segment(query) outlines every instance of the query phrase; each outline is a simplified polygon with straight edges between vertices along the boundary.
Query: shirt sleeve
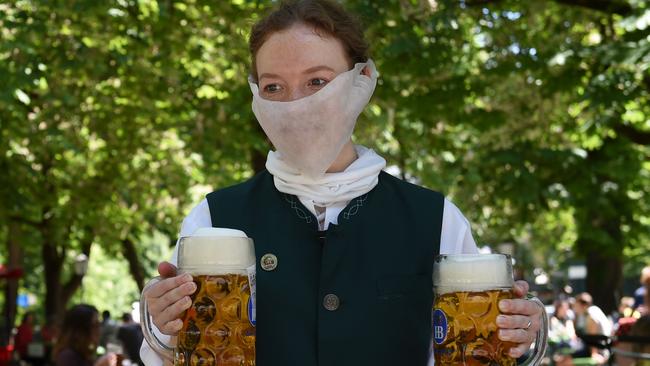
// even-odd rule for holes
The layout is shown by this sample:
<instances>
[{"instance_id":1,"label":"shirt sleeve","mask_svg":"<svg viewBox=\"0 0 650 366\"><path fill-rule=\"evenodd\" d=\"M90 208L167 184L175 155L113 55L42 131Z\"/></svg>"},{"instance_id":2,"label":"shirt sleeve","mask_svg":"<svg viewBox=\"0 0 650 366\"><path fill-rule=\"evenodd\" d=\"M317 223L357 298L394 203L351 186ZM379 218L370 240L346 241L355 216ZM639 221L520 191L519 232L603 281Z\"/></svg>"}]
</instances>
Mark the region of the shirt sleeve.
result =
<instances>
[{"instance_id":1,"label":"shirt sleeve","mask_svg":"<svg viewBox=\"0 0 650 366\"><path fill-rule=\"evenodd\" d=\"M198 205L193 208L183 221L181 227L178 237L188 236L195 232L199 228L212 226L211 218L209 210L209 206L206 199L203 199ZM140 355L141 359L146 366L163 366L163 359L153 350L144 339L140 349ZM160 339L163 343L168 343L170 339L170 336L164 335L152 324L154 335ZM175 265L177 264L178 242L174 249L170 262Z\"/></svg>"},{"instance_id":2,"label":"shirt sleeve","mask_svg":"<svg viewBox=\"0 0 650 366\"><path fill-rule=\"evenodd\" d=\"M472 235L470 223L453 203L446 198L444 203L442 229L441 230L440 254L474 254L479 252L476 244Z\"/></svg>"},{"instance_id":3,"label":"shirt sleeve","mask_svg":"<svg viewBox=\"0 0 650 366\"><path fill-rule=\"evenodd\" d=\"M471 254L478 253L478 249L471 232L471 227L469 222L457 207L452 202L445 198L443 212L443 219L441 231L440 246L440 254ZM431 340L430 345L428 366L435 366L435 361L433 351L433 340Z\"/></svg>"}]
</instances>

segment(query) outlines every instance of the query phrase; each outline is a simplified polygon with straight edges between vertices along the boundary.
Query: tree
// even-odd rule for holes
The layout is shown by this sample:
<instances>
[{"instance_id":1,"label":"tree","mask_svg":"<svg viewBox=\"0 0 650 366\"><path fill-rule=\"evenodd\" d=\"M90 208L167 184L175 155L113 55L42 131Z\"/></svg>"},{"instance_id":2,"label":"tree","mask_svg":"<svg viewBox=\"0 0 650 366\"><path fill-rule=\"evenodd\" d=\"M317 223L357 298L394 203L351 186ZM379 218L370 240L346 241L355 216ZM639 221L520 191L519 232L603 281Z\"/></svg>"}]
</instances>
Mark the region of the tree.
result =
<instances>
[{"instance_id":1,"label":"tree","mask_svg":"<svg viewBox=\"0 0 650 366\"><path fill-rule=\"evenodd\" d=\"M632 267L640 265L648 251L649 206L648 111L648 2L643 0L553 1L464 0L459 1L350 0L343 2L365 22L372 53L381 75L377 91L357 127L356 140L376 148L407 178L448 194L472 220L479 241L519 243L519 254L552 271L571 258L570 248L586 259L589 269L589 288L598 304L609 310L620 285L624 253L632 255ZM72 268L74 256L100 246L104 254L126 260L135 282L142 288L148 267L161 258L149 257L146 238L161 232L173 244L182 215L206 192L244 179L263 168L268 145L249 108L247 33L251 24L274 2L125 0L112 2L77 1L73 4L13 0L0 5L0 168L0 234L10 252L16 254L16 231L24 254L13 261L44 266L43 274L28 274L25 284L44 283L46 314L58 315L82 282ZM559 259L551 264L543 262L550 257Z\"/></svg>"}]
</instances>

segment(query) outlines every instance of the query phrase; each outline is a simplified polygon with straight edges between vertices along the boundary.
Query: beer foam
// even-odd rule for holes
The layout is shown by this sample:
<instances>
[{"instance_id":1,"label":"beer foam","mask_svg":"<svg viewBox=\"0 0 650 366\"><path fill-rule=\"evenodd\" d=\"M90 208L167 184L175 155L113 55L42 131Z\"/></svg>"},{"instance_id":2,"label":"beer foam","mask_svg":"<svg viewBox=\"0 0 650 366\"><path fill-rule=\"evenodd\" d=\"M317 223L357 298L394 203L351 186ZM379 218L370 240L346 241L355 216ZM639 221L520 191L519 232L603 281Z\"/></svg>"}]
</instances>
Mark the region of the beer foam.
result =
<instances>
[{"instance_id":1,"label":"beer foam","mask_svg":"<svg viewBox=\"0 0 650 366\"><path fill-rule=\"evenodd\" d=\"M505 288L509 288L513 286L513 279L510 260L510 257L502 254L465 254L461 255L450 255L439 258L434 265L433 283L436 288L438 293L444 293L460 291L479 291L488 289Z\"/></svg>"},{"instance_id":2,"label":"beer foam","mask_svg":"<svg viewBox=\"0 0 650 366\"><path fill-rule=\"evenodd\" d=\"M235 229L226 228L206 227L196 229L191 236L194 237L238 237L247 238L247 235L243 231Z\"/></svg>"},{"instance_id":3,"label":"beer foam","mask_svg":"<svg viewBox=\"0 0 650 366\"><path fill-rule=\"evenodd\" d=\"M243 231L224 228L199 228L192 235L180 238L178 261L180 271L197 275L204 274L246 273L246 268L255 265L255 255L253 241Z\"/></svg>"}]
</instances>

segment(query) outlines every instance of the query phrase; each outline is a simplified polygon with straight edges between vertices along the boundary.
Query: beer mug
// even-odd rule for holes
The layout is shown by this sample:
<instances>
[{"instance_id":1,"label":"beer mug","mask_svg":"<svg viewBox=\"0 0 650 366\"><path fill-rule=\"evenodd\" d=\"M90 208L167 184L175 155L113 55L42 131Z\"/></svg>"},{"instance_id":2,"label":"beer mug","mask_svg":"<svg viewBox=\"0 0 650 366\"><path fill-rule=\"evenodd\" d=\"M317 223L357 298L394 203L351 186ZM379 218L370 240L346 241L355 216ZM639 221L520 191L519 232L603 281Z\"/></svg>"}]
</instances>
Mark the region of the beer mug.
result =
<instances>
[{"instance_id":1,"label":"beer mug","mask_svg":"<svg viewBox=\"0 0 650 366\"><path fill-rule=\"evenodd\" d=\"M216 228L200 228L193 235L179 238L177 259L179 273L190 273L198 289L191 295L192 305L182 315L183 325L178 334L176 347L172 348L159 340L153 332L152 323L144 296L147 287L161 280L158 276L148 283L141 297L140 310L142 315L142 327L145 340L157 352L165 358L172 360L175 366L204 365L237 366L255 366L255 257L253 241L239 230Z\"/></svg>"},{"instance_id":2,"label":"beer mug","mask_svg":"<svg viewBox=\"0 0 650 366\"><path fill-rule=\"evenodd\" d=\"M513 285L512 262L510 256L501 254L485 254L467 255L440 255L435 259L433 280L434 284L433 329L433 341L435 362L436 366L451 365L489 365L512 366L517 364L516 359L510 357L508 352L515 344L511 342L501 341L498 337L496 318L500 313L498 306L500 300L513 298ZM548 317L541 302L535 298L529 298L540 306L543 312L541 328L537 335L534 352L524 365L539 365L546 351L548 327Z\"/></svg>"}]
</instances>

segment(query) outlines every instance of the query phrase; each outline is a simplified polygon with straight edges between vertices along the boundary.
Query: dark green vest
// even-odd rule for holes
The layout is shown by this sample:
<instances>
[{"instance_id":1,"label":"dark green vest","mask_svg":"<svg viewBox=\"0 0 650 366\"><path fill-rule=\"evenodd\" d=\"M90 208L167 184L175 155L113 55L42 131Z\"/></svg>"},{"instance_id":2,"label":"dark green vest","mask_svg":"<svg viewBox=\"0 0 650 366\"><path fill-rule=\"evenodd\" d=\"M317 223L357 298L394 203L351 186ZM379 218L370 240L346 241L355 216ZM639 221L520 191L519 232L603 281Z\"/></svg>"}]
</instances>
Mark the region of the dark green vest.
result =
<instances>
[{"instance_id":1,"label":"dark green vest","mask_svg":"<svg viewBox=\"0 0 650 366\"><path fill-rule=\"evenodd\" d=\"M338 217L338 225L330 225L328 231L320 232L315 218L294 196L281 193L275 188L272 175L264 171L246 182L208 194L207 198L213 226L241 229L254 240L257 260L257 338L256 346L257 366L393 366L398 365L423 366L427 364L431 334L432 270L433 260L439 249L444 199L441 194L407 183L382 172L377 186L367 194L352 200ZM277 256L277 267L271 271L262 270L259 259L266 253Z\"/></svg>"}]
</instances>

